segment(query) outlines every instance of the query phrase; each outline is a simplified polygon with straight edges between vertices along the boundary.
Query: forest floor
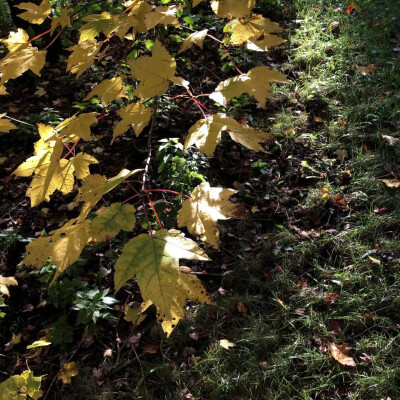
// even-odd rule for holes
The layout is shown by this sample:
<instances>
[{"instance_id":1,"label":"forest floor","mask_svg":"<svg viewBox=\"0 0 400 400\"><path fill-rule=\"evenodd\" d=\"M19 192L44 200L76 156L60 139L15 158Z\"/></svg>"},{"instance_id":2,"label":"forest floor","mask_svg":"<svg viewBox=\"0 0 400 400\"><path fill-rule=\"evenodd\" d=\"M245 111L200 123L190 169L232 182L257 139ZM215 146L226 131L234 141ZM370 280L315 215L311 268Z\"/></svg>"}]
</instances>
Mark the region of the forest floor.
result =
<instances>
[{"instance_id":1,"label":"forest floor","mask_svg":"<svg viewBox=\"0 0 400 400\"><path fill-rule=\"evenodd\" d=\"M233 400L246 399L351 400L400 399L400 93L400 11L397 0L359 0L353 10L347 2L320 0L295 0L285 2L271 2L271 17L284 27L287 42L264 57L267 65L277 67L289 78L290 84L276 86L265 111L239 101L233 112L244 118L256 117L276 138L266 154L250 152L229 143L222 143L224 157L214 156L209 167L199 168L209 181L239 190L237 198L248 206L250 218L245 221L221 223L221 251L209 255L215 262L196 266L203 281L215 300L216 306L190 305L186 316L167 341L152 318L133 332L126 321L100 319L94 335L81 340L84 327L72 327L68 320L77 313L71 310L71 299L58 297L57 290L87 293L94 281L101 290L111 287L108 276L114 256L98 249L85 255L52 292L43 289L51 270L34 273L17 272L24 285L13 288L4 308L5 315L0 323L0 373L7 377L21 366L17 344L10 344L12 335L21 332L27 341L37 337L39 331L55 321L63 327L60 332L71 339L59 338L61 345L57 350L46 350L28 363L37 375L46 375L43 387L47 399L78 399L93 400L122 399ZM28 132L19 138L0 137L0 145L5 149L0 178L0 217L1 273L8 276L16 272L27 241L59 222L60 215L69 215L64 198L56 198L51 206L31 208L24 194L28 182L10 178L10 174L30 153L33 139ZM122 167L139 168L135 160L127 161L132 149L121 139L111 151L107 149L109 137L102 146L100 135L94 151L110 174ZM19 96L0 103L0 113L8 111L25 122L32 114L32 98ZM55 381L60 359L72 360L79 364L79 373L69 387ZM69 101L64 97L52 108L38 105L37 120L57 120L56 108ZM47 90L59 93L72 83L60 79ZM222 338L235 345L227 349L219 345ZM212 173L222 167L226 172L223 179ZM335 359L332 354L335 347L346 350ZM118 335L126 339L123 350L119 350ZM85 268L92 264L102 268L89 273ZM182 135L177 127L173 137ZM67 309L67 318L60 318Z\"/></svg>"}]
</instances>

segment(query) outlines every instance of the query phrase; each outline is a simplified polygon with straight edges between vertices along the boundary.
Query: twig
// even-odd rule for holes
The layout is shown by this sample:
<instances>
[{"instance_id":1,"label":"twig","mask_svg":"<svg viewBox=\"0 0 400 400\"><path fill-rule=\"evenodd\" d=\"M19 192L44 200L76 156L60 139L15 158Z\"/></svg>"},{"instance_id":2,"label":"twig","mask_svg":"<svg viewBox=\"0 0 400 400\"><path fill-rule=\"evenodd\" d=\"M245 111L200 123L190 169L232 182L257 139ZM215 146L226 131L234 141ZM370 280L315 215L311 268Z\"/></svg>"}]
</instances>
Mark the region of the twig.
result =
<instances>
[{"instance_id":1,"label":"twig","mask_svg":"<svg viewBox=\"0 0 400 400\"><path fill-rule=\"evenodd\" d=\"M25 122L14 118L8 116L4 116L4 117L14 121L17 122L30 126L36 128L36 126L32 124L28 123Z\"/></svg>"},{"instance_id":2,"label":"twig","mask_svg":"<svg viewBox=\"0 0 400 400\"><path fill-rule=\"evenodd\" d=\"M146 191L146 182L148 177L148 173L152 154L152 150L151 145L152 135L155 129L156 123L157 109L156 105L153 109L152 116L151 124L148 136L148 144L147 142L148 150L148 156L146 160L145 166L143 174L143 178L142 191ZM156 96L156 100L157 102L157 98Z\"/></svg>"}]
</instances>

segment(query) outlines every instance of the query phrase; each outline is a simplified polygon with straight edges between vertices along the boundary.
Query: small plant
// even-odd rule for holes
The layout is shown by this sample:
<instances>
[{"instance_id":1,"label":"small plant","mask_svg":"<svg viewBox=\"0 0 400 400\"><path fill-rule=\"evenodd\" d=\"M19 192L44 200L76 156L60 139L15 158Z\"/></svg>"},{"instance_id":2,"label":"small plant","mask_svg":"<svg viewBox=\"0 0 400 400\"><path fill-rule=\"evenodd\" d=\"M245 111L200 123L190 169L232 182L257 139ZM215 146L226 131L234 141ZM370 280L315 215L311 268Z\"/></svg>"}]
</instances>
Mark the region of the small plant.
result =
<instances>
[{"instance_id":1,"label":"small plant","mask_svg":"<svg viewBox=\"0 0 400 400\"><path fill-rule=\"evenodd\" d=\"M119 302L113 297L107 296L109 289L100 290L96 288L86 292L78 292L72 309L78 311L78 317L77 315L76 325L83 324L88 324L92 323L95 324L99 318L115 321L117 319L108 311L112 309L111 306L116 304Z\"/></svg>"}]
</instances>

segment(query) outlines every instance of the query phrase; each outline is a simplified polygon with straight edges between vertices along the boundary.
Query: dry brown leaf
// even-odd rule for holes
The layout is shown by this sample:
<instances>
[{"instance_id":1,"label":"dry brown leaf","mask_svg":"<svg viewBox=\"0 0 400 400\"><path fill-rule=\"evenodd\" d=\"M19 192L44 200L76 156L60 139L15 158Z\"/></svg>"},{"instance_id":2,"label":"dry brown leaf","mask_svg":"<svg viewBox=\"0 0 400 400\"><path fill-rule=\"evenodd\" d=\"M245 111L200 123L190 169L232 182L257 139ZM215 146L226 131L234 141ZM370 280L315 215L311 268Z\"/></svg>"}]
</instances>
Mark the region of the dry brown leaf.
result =
<instances>
[{"instance_id":1,"label":"dry brown leaf","mask_svg":"<svg viewBox=\"0 0 400 400\"><path fill-rule=\"evenodd\" d=\"M335 343L329 343L328 346L330 352L333 358L341 364L346 366L355 367L356 365L354 360L350 355L350 349L347 344L336 345Z\"/></svg>"}]
</instances>

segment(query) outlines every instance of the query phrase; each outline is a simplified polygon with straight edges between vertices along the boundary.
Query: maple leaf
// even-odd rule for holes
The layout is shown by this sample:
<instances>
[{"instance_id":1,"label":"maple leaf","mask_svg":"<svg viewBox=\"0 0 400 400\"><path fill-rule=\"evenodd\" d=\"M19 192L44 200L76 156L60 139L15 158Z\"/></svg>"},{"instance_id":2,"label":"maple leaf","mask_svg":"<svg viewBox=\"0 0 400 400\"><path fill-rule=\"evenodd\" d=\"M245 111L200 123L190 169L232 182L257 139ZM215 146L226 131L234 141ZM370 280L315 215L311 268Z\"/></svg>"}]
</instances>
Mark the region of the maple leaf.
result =
<instances>
[{"instance_id":1,"label":"maple leaf","mask_svg":"<svg viewBox=\"0 0 400 400\"><path fill-rule=\"evenodd\" d=\"M179 26L179 22L176 16L177 11L181 9L181 6L160 6L155 8L152 12L146 14L145 17L144 23L148 31L149 30L160 24L164 25L168 25Z\"/></svg>"},{"instance_id":2,"label":"maple leaf","mask_svg":"<svg viewBox=\"0 0 400 400\"><path fill-rule=\"evenodd\" d=\"M255 0L219 0L217 1L212 1L211 4L212 9L217 16L221 18L239 18L249 15L256 2Z\"/></svg>"},{"instance_id":3,"label":"maple leaf","mask_svg":"<svg viewBox=\"0 0 400 400\"><path fill-rule=\"evenodd\" d=\"M79 192L75 200L80 202L84 202L81 213L79 217L80 221L84 219L90 211L102 197L105 194L112 190L127 178L143 170L139 169L131 171L126 169L122 169L119 174L107 180L107 177L96 174L87 176L82 182L82 186L79 188Z\"/></svg>"},{"instance_id":4,"label":"maple leaf","mask_svg":"<svg viewBox=\"0 0 400 400\"><path fill-rule=\"evenodd\" d=\"M33 266L40 269L49 257L52 264L57 265L57 270L51 284L71 265L77 260L87 244L89 239L91 221L87 220L80 222L76 218L68 222L61 228L50 233L49 237L40 237L27 245L22 265Z\"/></svg>"},{"instance_id":5,"label":"maple leaf","mask_svg":"<svg viewBox=\"0 0 400 400\"><path fill-rule=\"evenodd\" d=\"M113 101L123 97L127 97L125 89L123 85L122 77L115 77L113 78L104 80L99 84L94 87L89 94L85 97L85 101L95 96L101 97L102 104L106 107Z\"/></svg>"},{"instance_id":6,"label":"maple leaf","mask_svg":"<svg viewBox=\"0 0 400 400\"><path fill-rule=\"evenodd\" d=\"M73 73L77 73L77 78L92 65L102 46L104 42L98 42L95 40L87 40L78 44L70 47L67 50L72 52L68 59L67 70Z\"/></svg>"},{"instance_id":7,"label":"maple leaf","mask_svg":"<svg viewBox=\"0 0 400 400\"><path fill-rule=\"evenodd\" d=\"M287 41L286 40L276 35L266 34L265 32L261 32L260 34L253 37L249 38L246 44L246 48L250 50L256 51L265 52L269 51L270 47L277 46Z\"/></svg>"},{"instance_id":8,"label":"maple leaf","mask_svg":"<svg viewBox=\"0 0 400 400\"><path fill-rule=\"evenodd\" d=\"M152 113L152 108L147 108L141 103L138 102L122 108L117 112L122 119L116 126L113 133L113 140L117 137L124 134L131 126L138 137L140 134L150 121Z\"/></svg>"},{"instance_id":9,"label":"maple leaf","mask_svg":"<svg viewBox=\"0 0 400 400\"><path fill-rule=\"evenodd\" d=\"M188 294L179 283L180 274L179 259L209 260L206 254L197 246L195 242L182 236L179 231L162 229L153 235L142 234L132 239L123 247L122 254L115 266L115 273L114 277L116 290L120 289L128 280L136 276L137 281L144 301L152 300L158 310L158 319L168 335L184 315L183 307L185 306ZM190 285L190 281L185 281L185 285ZM196 288L192 288L195 293Z\"/></svg>"},{"instance_id":10,"label":"maple leaf","mask_svg":"<svg viewBox=\"0 0 400 400\"><path fill-rule=\"evenodd\" d=\"M201 48L202 50L203 48L203 44L204 40L207 35L208 29L203 29L205 30L195 32L186 38L182 44L178 53L179 54L185 51L191 47L195 44Z\"/></svg>"},{"instance_id":11,"label":"maple leaf","mask_svg":"<svg viewBox=\"0 0 400 400\"><path fill-rule=\"evenodd\" d=\"M14 375L9 378L0 384L0 391L2 399L13 400L21 400L25 399L28 394L32 399L36 400L42 397L43 393L40 389L42 377L35 377L32 371L28 369L19 375Z\"/></svg>"},{"instance_id":12,"label":"maple leaf","mask_svg":"<svg viewBox=\"0 0 400 400\"><path fill-rule=\"evenodd\" d=\"M30 70L37 75L40 76L40 72L45 63L46 50L39 51L37 47L30 46L8 53L0 62L0 70L2 74L1 76L0 85L1 86L9 80L16 78L25 72Z\"/></svg>"},{"instance_id":13,"label":"maple leaf","mask_svg":"<svg viewBox=\"0 0 400 400\"><path fill-rule=\"evenodd\" d=\"M69 13L74 10L71 8L65 8L60 16L57 17L52 20L51 27L51 33L60 25L62 29L66 27L72 28L71 19Z\"/></svg>"},{"instance_id":14,"label":"maple leaf","mask_svg":"<svg viewBox=\"0 0 400 400\"><path fill-rule=\"evenodd\" d=\"M0 132L7 133L9 133L11 129L12 130L17 129L17 125L16 127L9 119L2 118L1 119L2 115L0 115Z\"/></svg>"},{"instance_id":15,"label":"maple leaf","mask_svg":"<svg viewBox=\"0 0 400 400\"><path fill-rule=\"evenodd\" d=\"M97 122L96 116L100 114L94 112L81 114L77 116L76 115L63 121L63 122L56 127L56 130L59 132L58 137L67 137L72 139L77 136L85 140L89 140L91 132L90 130L90 126Z\"/></svg>"},{"instance_id":16,"label":"maple leaf","mask_svg":"<svg viewBox=\"0 0 400 400\"><path fill-rule=\"evenodd\" d=\"M221 142L221 133L226 130L233 140L252 150L265 152L265 149L259 144L269 140L274 136L261 130L254 129L245 124L241 124L232 118L227 116L224 114L215 114L210 116L206 119L202 119L196 122L190 129L184 145L184 152L193 144L196 144L199 150L207 156L211 156L215 150L216 146Z\"/></svg>"},{"instance_id":17,"label":"maple leaf","mask_svg":"<svg viewBox=\"0 0 400 400\"><path fill-rule=\"evenodd\" d=\"M8 95L8 91L7 93L6 88L5 86L0 86L0 96L3 95Z\"/></svg>"},{"instance_id":18,"label":"maple leaf","mask_svg":"<svg viewBox=\"0 0 400 400\"><path fill-rule=\"evenodd\" d=\"M147 27L145 23L145 21L146 15L152 11L153 7L152 5L145 1L136 1L134 5L132 7L129 13L129 16L134 16L136 21L135 26L134 28L136 32L141 33L147 32Z\"/></svg>"},{"instance_id":19,"label":"maple leaf","mask_svg":"<svg viewBox=\"0 0 400 400\"><path fill-rule=\"evenodd\" d=\"M185 200L178 214L178 227L186 227L190 233L195 236L199 236L200 240L209 244L215 248L219 249L219 231L217 221L233 218L243 218L246 213L244 207L239 204L232 203L229 198L237 192L236 190L214 187L210 187L209 183L205 182L197 186L192 193L192 198Z\"/></svg>"},{"instance_id":20,"label":"maple leaf","mask_svg":"<svg viewBox=\"0 0 400 400\"><path fill-rule=\"evenodd\" d=\"M28 44L29 36L24 29L18 28L19 29L15 32L10 32L9 35L7 39L0 39L0 43L4 43L9 51L10 52L12 52L17 51L30 46L29 42Z\"/></svg>"},{"instance_id":21,"label":"maple leaf","mask_svg":"<svg viewBox=\"0 0 400 400\"><path fill-rule=\"evenodd\" d=\"M129 231L133 231L136 221L136 219L134 214L136 210L133 206L129 204L114 203L109 207L101 208L97 213L97 217L92 221L91 230L91 238L97 242L105 241L107 238L111 238L115 236L122 230Z\"/></svg>"},{"instance_id":22,"label":"maple leaf","mask_svg":"<svg viewBox=\"0 0 400 400\"><path fill-rule=\"evenodd\" d=\"M133 32L132 33L131 39L134 39L137 25L138 25L138 21L134 15L131 15L123 14L119 19L117 22L114 30L117 36L122 40L126 37L127 32L132 28Z\"/></svg>"},{"instance_id":23,"label":"maple leaf","mask_svg":"<svg viewBox=\"0 0 400 400\"><path fill-rule=\"evenodd\" d=\"M65 226L51 233L52 243L49 247L50 249L50 259L51 263L57 265L57 270L51 284L71 265L78 259L88 242L90 235L90 231L91 221L87 220L81 223L77 223L73 220L68 222Z\"/></svg>"},{"instance_id":24,"label":"maple leaf","mask_svg":"<svg viewBox=\"0 0 400 400\"><path fill-rule=\"evenodd\" d=\"M246 74L242 74L224 81L220 82L215 91L209 97L215 101L225 106L231 99L244 93L247 93L258 101L263 108L266 108L266 98L272 96L272 89L271 82L285 83L289 83L284 76L280 72L273 70L266 66L260 66L252 69Z\"/></svg>"},{"instance_id":25,"label":"maple leaf","mask_svg":"<svg viewBox=\"0 0 400 400\"><path fill-rule=\"evenodd\" d=\"M71 162L70 160L62 159L60 161L59 159L60 172L60 176L61 178L59 184L57 185L57 189L61 191L63 194L67 194L73 191L74 179L74 166Z\"/></svg>"},{"instance_id":26,"label":"maple leaf","mask_svg":"<svg viewBox=\"0 0 400 400\"><path fill-rule=\"evenodd\" d=\"M81 34L79 40L79 44L87 40L92 40L101 33L107 36L117 27L117 20L111 14L107 12L103 12L103 13L90 15L81 19L87 23L80 28L79 31Z\"/></svg>"},{"instance_id":27,"label":"maple leaf","mask_svg":"<svg viewBox=\"0 0 400 400\"><path fill-rule=\"evenodd\" d=\"M62 380L63 384L71 384L71 378L78 375L79 373L78 367L75 362L70 362L65 364L64 364L58 373L57 378L58 380Z\"/></svg>"},{"instance_id":28,"label":"maple leaf","mask_svg":"<svg viewBox=\"0 0 400 400\"><path fill-rule=\"evenodd\" d=\"M258 37L262 34L267 38L273 42L278 39L269 36L275 36L269 34L274 33L278 33L282 32L282 29L277 22L273 22L269 19L265 18L261 15L254 15L249 18L244 20L240 19L233 22L227 25L232 33L230 40L230 44L235 45L240 45L245 42L249 39L254 40L252 39ZM271 46L275 44L270 44Z\"/></svg>"},{"instance_id":29,"label":"maple leaf","mask_svg":"<svg viewBox=\"0 0 400 400\"><path fill-rule=\"evenodd\" d=\"M347 344L337 345L334 343L330 343L329 342L328 347L333 358L341 364L347 366L355 367L356 365L354 359L348 354L350 354L350 350Z\"/></svg>"},{"instance_id":30,"label":"maple leaf","mask_svg":"<svg viewBox=\"0 0 400 400\"><path fill-rule=\"evenodd\" d=\"M131 69L132 75L142 82L140 83L133 93L136 97L145 97L147 98L157 96L164 94L167 90L171 81L174 81L174 76L176 68L176 63L167 51L161 44L159 40L156 40L152 52L152 56L142 56L135 60L129 60L128 63ZM175 80L175 83L181 84L180 83Z\"/></svg>"},{"instance_id":31,"label":"maple leaf","mask_svg":"<svg viewBox=\"0 0 400 400\"><path fill-rule=\"evenodd\" d=\"M21 3L15 6L16 7L26 11L18 15L18 17L23 19L33 24L42 24L47 17L48 17L51 12L51 6L48 0L44 0L38 5L31 3Z\"/></svg>"},{"instance_id":32,"label":"maple leaf","mask_svg":"<svg viewBox=\"0 0 400 400\"><path fill-rule=\"evenodd\" d=\"M10 295L9 291L7 286L17 286L18 284L18 283L14 277L8 277L0 276L0 293L5 295L8 296Z\"/></svg>"},{"instance_id":33,"label":"maple leaf","mask_svg":"<svg viewBox=\"0 0 400 400\"><path fill-rule=\"evenodd\" d=\"M26 177L32 175L35 171L40 169L44 165L48 164L50 162L50 158L54 151L56 155L53 160L58 160L61 155L63 150L63 146L61 141L57 138L54 140L49 140L55 133L54 129L50 126L43 124L37 124L39 134L42 138L34 144L34 153L35 155L29 158L16 169L13 173L18 176L22 177Z\"/></svg>"},{"instance_id":34,"label":"maple leaf","mask_svg":"<svg viewBox=\"0 0 400 400\"><path fill-rule=\"evenodd\" d=\"M82 152L78 153L75 157L71 157L69 160L72 164L74 167L75 172L75 176L79 179L83 179L90 175L89 166L90 164L94 164L98 163L98 160L91 156Z\"/></svg>"}]
</instances>

